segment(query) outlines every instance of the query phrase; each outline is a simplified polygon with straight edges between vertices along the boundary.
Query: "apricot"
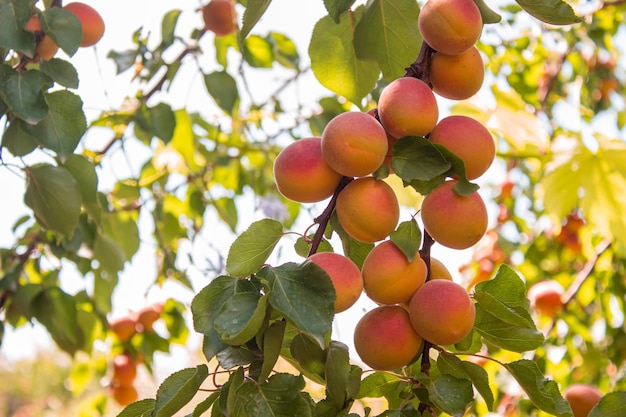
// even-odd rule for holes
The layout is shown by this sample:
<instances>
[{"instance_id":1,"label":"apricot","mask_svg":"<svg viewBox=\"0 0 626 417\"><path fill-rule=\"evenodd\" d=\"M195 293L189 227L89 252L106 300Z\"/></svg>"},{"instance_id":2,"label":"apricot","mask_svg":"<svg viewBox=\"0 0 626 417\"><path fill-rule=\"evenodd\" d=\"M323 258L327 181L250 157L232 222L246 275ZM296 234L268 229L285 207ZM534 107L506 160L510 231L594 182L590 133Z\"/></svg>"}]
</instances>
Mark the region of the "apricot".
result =
<instances>
[{"instance_id":1,"label":"apricot","mask_svg":"<svg viewBox=\"0 0 626 417\"><path fill-rule=\"evenodd\" d=\"M109 324L109 328L117 337L121 341L128 341L136 333L136 329L137 321L132 317L128 316L124 316L113 320Z\"/></svg>"},{"instance_id":2,"label":"apricot","mask_svg":"<svg viewBox=\"0 0 626 417\"><path fill-rule=\"evenodd\" d=\"M379 306L369 311L360 319L355 328L354 335L354 344L356 352L365 364L376 370L392 370L405 366L418 357L423 343L422 339L413 328L407 310L395 304L394 306Z\"/></svg>"},{"instance_id":3,"label":"apricot","mask_svg":"<svg viewBox=\"0 0 626 417\"><path fill-rule=\"evenodd\" d=\"M43 34L40 20L38 14L35 13L31 15L24 28L26 30L35 33L38 39L36 49L36 54L34 58L38 57L43 60L47 61L53 58L59 49L58 45L47 35Z\"/></svg>"},{"instance_id":4,"label":"apricot","mask_svg":"<svg viewBox=\"0 0 626 417\"><path fill-rule=\"evenodd\" d=\"M118 404L122 406L125 406L134 402L138 400L138 393L135 387L131 385L132 386L114 386L112 389L112 393L113 397Z\"/></svg>"},{"instance_id":5,"label":"apricot","mask_svg":"<svg viewBox=\"0 0 626 417\"><path fill-rule=\"evenodd\" d=\"M442 279L452 281L453 278L450 272L444 264L439 260L431 256L430 259L430 280Z\"/></svg>"},{"instance_id":6,"label":"apricot","mask_svg":"<svg viewBox=\"0 0 626 417\"><path fill-rule=\"evenodd\" d=\"M475 318L475 306L466 290L460 285L452 281L438 279L429 281L420 286L411 299L409 305L409 313L411 322L416 332L424 339L436 345L445 345L458 343L470 333L473 327Z\"/></svg>"},{"instance_id":7,"label":"apricot","mask_svg":"<svg viewBox=\"0 0 626 417\"><path fill-rule=\"evenodd\" d=\"M131 386L136 376L137 372L136 364L133 358L129 355L124 353L115 356L113 362L113 369L112 384L116 386Z\"/></svg>"},{"instance_id":8,"label":"apricot","mask_svg":"<svg viewBox=\"0 0 626 417\"><path fill-rule=\"evenodd\" d=\"M308 257L308 259L322 268L329 276L335 289L336 297L334 304L334 309L335 313L343 312L356 303L362 293L363 287L363 280L361 272L356 264L350 259L343 255L331 252L319 252Z\"/></svg>"},{"instance_id":9,"label":"apricot","mask_svg":"<svg viewBox=\"0 0 626 417\"><path fill-rule=\"evenodd\" d=\"M327 163L336 171L345 176L352 177L358 177L368 175L375 171L383 162L388 150L387 136L384 129L378 121L366 113L360 112L345 112L334 117L325 127L322 133L322 152Z\"/></svg>"},{"instance_id":10,"label":"apricot","mask_svg":"<svg viewBox=\"0 0 626 417\"><path fill-rule=\"evenodd\" d=\"M567 387L563 393L563 397L568 401L572 409L574 417L587 417L594 406L599 403L603 395L596 387L586 384L574 384Z\"/></svg>"},{"instance_id":11,"label":"apricot","mask_svg":"<svg viewBox=\"0 0 626 417\"><path fill-rule=\"evenodd\" d=\"M528 297L531 303L531 308L532 308L539 313L549 317L554 317L558 311L562 309L563 307L562 295L564 291L562 286L555 281L540 281L530 287L528 291Z\"/></svg>"},{"instance_id":12,"label":"apricot","mask_svg":"<svg viewBox=\"0 0 626 417\"><path fill-rule=\"evenodd\" d=\"M327 163L322 154L321 137L302 138L286 146L278 155L275 160L273 169L275 182L280 193L288 199L302 203L318 202L332 196L341 179L341 175L332 169Z\"/></svg>"},{"instance_id":13,"label":"apricot","mask_svg":"<svg viewBox=\"0 0 626 417\"><path fill-rule=\"evenodd\" d=\"M436 98L428 85L419 79L411 77L403 77L390 82L382 91L378 103L378 112L381 123L389 135L396 138L401 138L407 136L423 136L430 132L437 122L439 114Z\"/></svg>"},{"instance_id":14,"label":"apricot","mask_svg":"<svg viewBox=\"0 0 626 417\"><path fill-rule=\"evenodd\" d=\"M387 240L374 247L366 257L361 268L365 292L370 299L379 304L399 304L408 302L415 291L425 282L427 271L425 263L418 255L410 262L404 253L391 241Z\"/></svg>"},{"instance_id":15,"label":"apricot","mask_svg":"<svg viewBox=\"0 0 626 417\"><path fill-rule=\"evenodd\" d=\"M459 55L475 44L482 32L482 18L479 10L473 0L428 0L421 10L418 19L418 27L424 41L436 51L450 55Z\"/></svg>"},{"instance_id":16,"label":"apricot","mask_svg":"<svg viewBox=\"0 0 626 417\"><path fill-rule=\"evenodd\" d=\"M91 46L97 43L103 36L105 29L105 24L101 15L92 7L86 4L78 2L74 2L63 6L64 9L70 11L77 17L81 24L82 32L82 36L80 46L83 47Z\"/></svg>"},{"instance_id":17,"label":"apricot","mask_svg":"<svg viewBox=\"0 0 626 417\"><path fill-rule=\"evenodd\" d=\"M453 189L456 184L457 180L449 180L438 186L425 197L421 209L421 216L424 227L434 240L447 247L454 249L463 249L468 248L478 242L487 230L488 217L485 203L477 192L466 195L459 194Z\"/></svg>"},{"instance_id":18,"label":"apricot","mask_svg":"<svg viewBox=\"0 0 626 417\"><path fill-rule=\"evenodd\" d=\"M339 194L336 203L336 213L340 224L348 235L357 240L364 243L373 243L387 238L396 227L399 220L399 204L393 189L386 182L370 177L363 177L350 182Z\"/></svg>"},{"instance_id":19,"label":"apricot","mask_svg":"<svg viewBox=\"0 0 626 417\"><path fill-rule=\"evenodd\" d=\"M495 158L496 151L494 139L486 127L476 120L470 117L459 115L454 115L443 118L435 127L429 135L429 139L432 143L442 145L457 156L464 162L467 179L472 180L477 178L483 174L491 165Z\"/></svg>"},{"instance_id":20,"label":"apricot","mask_svg":"<svg viewBox=\"0 0 626 417\"><path fill-rule=\"evenodd\" d=\"M470 98L480 90L484 80L484 64L481 55L476 47L472 46L466 51L458 55L448 55L440 52L433 55L430 65L430 80L432 85L433 91L443 97L454 100L462 100Z\"/></svg>"},{"instance_id":21,"label":"apricot","mask_svg":"<svg viewBox=\"0 0 626 417\"><path fill-rule=\"evenodd\" d=\"M159 303L155 303L144 307L137 312L137 322L141 327L143 331L149 332L153 332L153 325L160 317L163 310L163 305Z\"/></svg>"},{"instance_id":22,"label":"apricot","mask_svg":"<svg viewBox=\"0 0 626 417\"><path fill-rule=\"evenodd\" d=\"M212 31L218 36L225 36L235 32L237 25L237 16L234 1L230 0L210 0L202 9L202 14L205 25L205 29Z\"/></svg>"}]
</instances>

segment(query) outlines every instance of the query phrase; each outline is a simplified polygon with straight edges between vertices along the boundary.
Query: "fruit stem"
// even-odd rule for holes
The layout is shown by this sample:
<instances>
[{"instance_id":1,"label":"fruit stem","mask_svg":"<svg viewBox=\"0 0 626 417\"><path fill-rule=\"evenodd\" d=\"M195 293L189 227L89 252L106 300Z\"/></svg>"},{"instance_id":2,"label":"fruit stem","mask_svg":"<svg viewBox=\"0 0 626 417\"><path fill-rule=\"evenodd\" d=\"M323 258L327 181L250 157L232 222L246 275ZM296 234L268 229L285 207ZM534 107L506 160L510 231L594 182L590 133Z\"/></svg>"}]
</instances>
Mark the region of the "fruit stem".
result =
<instances>
[{"instance_id":1,"label":"fruit stem","mask_svg":"<svg viewBox=\"0 0 626 417\"><path fill-rule=\"evenodd\" d=\"M430 83L430 65L432 57L436 51L425 42L422 41L420 51L416 59L409 67L405 68L405 77L414 77L419 79L423 81L427 84L432 87Z\"/></svg>"},{"instance_id":2,"label":"fruit stem","mask_svg":"<svg viewBox=\"0 0 626 417\"><path fill-rule=\"evenodd\" d=\"M314 219L314 222L319 225L313 237L310 250L308 256L316 253L322 240L323 236L336 204L337 198L340 192L347 185L355 179L353 178L344 176L340 181L331 198L328 205L320 215Z\"/></svg>"}]
</instances>

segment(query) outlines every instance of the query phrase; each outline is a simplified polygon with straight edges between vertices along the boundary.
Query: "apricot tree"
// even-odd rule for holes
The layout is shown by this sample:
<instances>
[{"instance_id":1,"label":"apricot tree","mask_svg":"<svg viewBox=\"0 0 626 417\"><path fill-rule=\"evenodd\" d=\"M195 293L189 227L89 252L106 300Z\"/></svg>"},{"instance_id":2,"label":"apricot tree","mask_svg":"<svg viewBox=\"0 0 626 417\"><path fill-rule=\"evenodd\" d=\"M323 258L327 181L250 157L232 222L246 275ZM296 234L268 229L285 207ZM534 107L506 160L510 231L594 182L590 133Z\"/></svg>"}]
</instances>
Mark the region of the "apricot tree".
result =
<instances>
[{"instance_id":1,"label":"apricot tree","mask_svg":"<svg viewBox=\"0 0 626 417\"><path fill-rule=\"evenodd\" d=\"M72 64L77 49L95 44L112 25L86 4L58 1L0 0L0 114L3 124L0 169L24 187L25 213L12 224L13 243L0 251L0 314L2 329L38 322L86 375L102 384L96 398L84 401L91 415L105 415L108 397L118 402L120 416L172 416L183 411L194 416L364 416L487 415L618 416L625 400L626 181L624 34L626 11L623 1L568 4L562 0L505 2L496 5L480 0L416 0L323 1L324 11L311 32L307 59L289 35L278 30L260 31L262 17L281 12L270 0L208 0L194 10L172 10L162 17L160 36L137 29L128 49L108 52L119 74L131 72L140 89L119 105L88 117L76 89L82 76ZM123 317L113 317L112 295L147 239L151 245L155 288L174 282L194 293L187 302L173 297L153 305L142 299ZM191 328L203 338L201 362L167 376L153 395L141 396L136 383L137 366L152 372L156 352L169 352L172 344L185 344ZM171 104L173 90L200 78L208 112ZM312 104L297 103L285 92L311 74L326 93L321 99L293 89ZM349 313L355 314L353 352L332 325ZM447 268L453 250L470 249L472 258L453 276ZM550 294L551 303L527 290L544 281L555 281L564 291ZM110 181L108 167L120 161L130 166L129 175ZM85 281L82 289L70 292L62 280L70 273ZM258 100L257 79L281 81ZM87 138L104 131L109 143L91 146ZM197 17L191 29L178 23L187 14ZM77 397L85 386L73 381ZM0 330L3 344L12 343Z\"/></svg>"}]
</instances>

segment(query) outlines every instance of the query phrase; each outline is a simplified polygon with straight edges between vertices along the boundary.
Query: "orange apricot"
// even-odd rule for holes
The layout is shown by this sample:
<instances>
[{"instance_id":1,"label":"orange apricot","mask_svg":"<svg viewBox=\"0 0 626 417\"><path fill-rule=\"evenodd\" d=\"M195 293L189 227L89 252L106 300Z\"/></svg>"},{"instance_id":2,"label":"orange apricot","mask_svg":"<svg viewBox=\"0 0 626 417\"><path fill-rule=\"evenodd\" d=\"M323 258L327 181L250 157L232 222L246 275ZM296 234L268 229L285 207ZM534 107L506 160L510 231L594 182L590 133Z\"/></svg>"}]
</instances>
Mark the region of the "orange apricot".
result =
<instances>
[{"instance_id":1,"label":"orange apricot","mask_svg":"<svg viewBox=\"0 0 626 417\"><path fill-rule=\"evenodd\" d=\"M564 291L562 286L558 282L549 280L550 281L540 281L530 287L528 291L528 297L531 303L531 308L539 313L549 317L554 317L558 311L562 309L563 307L562 295Z\"/></svg>"},{"instance_id":2,"label":"orange apricot","mask_svg":"<svg viewBox=\"0 0 626 417\"><path fill-rule=\"evenodd\" d=\"M131 386L116 386L112 387L112 393L113 397L118 404L122 406L125 406L134 402L138 400L138 392L134 386L130 385Z\"/></svg>"},{"instance_id":3,"label":"orange apricot","mask_svg":"<svg viewBox=\"0 0 626 417\"><path fill-rule=\"evenodd\" d=\"M399 220L399 204L393 189L386 182L370 177L363 177L355 180L350 183L339 193L335 207L338 220L346 233L356 240L366 243L373 243L387 238L396 227Z\"/></svg>"},{"instance_id":4,"label":"orange apricot","mask_svg":"<svg viewBox=\"0 0 626 417\"><path fill-rule=\"evenodd\" d=\"M369 311L360 319L355 328L354 335L354 344L356 352L364 363L376 370L392 370L405 366L418 357L423 341L413 328L407 310L400 306L379 306Z\"/></svg>"},{"instance_id":5,"label":"orange apricot","mask_svg":"<svg viewBox=\"0 0 626 417\"><path fill-rule=\"evenodd\" d=\"M445 345L458 343L470 333L473 327L475 318L475 306L466 290L460 285L452 281L438 279L429 281L420 286L411 299L409 305L409 313L411 322L416 332L424 339L436 345Z\"/></svg>"},{"instance_id":6,"label":"orange apricot","mask_svg":"<svg viewBox=\"0 0 626 417\"><path fill-rule=\"evenodd\" d=\"M332 196L341 179L341 175L331 168L322 155L321 138L317 137L310 137L301 139L286 146L275 159L273 170L275 182L280 193L288 199L302 203L318 202Z\"/></svg>"},{"instance_id":7,"label":"orange apricot","mask_svg":"<svg viewBox=\"0 0 626 417\"><path fill-rule=\"evenodd\" d=\"M442 279L452 281L453 278L450 272L444 264L439 260L431 256L430 259L430 280Z\"/></svg>"},{"instance_id":8,"label":"orange apricot","mask_svg":"<svg viewBox=\"0 0 626 417\"><path fill-rule=\"evenodd\" d=\"M440 52L433 55L430 65L430 80L432 85L433 91L443 97L454 100L461 100L468 99L479 91L483 83L484 77L484 64L481 55L476 47L472 46L466 51L457 55L448 55Z\"/></svg>"},{"instance_id":9,"label":"orange apricot","mask_svg":"<svg viewBox=\"0 0 626 417\"><path fill-rule=\"evenodd\" d=\"M602 392L592 385L584 384L573 384L564 389L563 396L568 402L572 409L574 417L587 417L592 409L598 404L603 396Z\"/></svg>"},{"instance_id":10,"label":"orange apricot","mask_svg":"<svg viewBox=\"0 0 626 417\"><path fill-rule=\"evenodd\" d=\"M436 242L453 249L466 249L478 242L487 230L488 220L487 210L484 202L477 192L466 195L459 194L454 190L457 180L451 180L439 185L424 198L421 209L421 217L426 230Z\"/></svg>"},{"instance_id":11,"label":"orange apricot","mask_svg":"<svg viewBox=\"0 0 626 417\"><path fill-rule=\"evenodd\" d=\"M210 0L202 9L202 14L206 29L212 31L218 36L225 36L235 32L237 25L237 16L234 2L231 0Z\"/></svg>"},{"instance_id":12,"label":"orange apricot","mask_svg":"<svg viewBox=\"0 0 626 417\"><path fill-rule=\"evenodd\" d=\"M482 18L478 8L473 0L428 0L421 10L418 19L418 27L425 42L435 50L448 55L458 55L465 51L475 44L482 32Z\"/></svg>"},{"instance_id":13,"label":"orange apricot","mask_svg":"<svg viewBox=\"0 0 626 417\"><path fill-rule=\"evenodd\" d=\"M393 81L382 90L378 104L378 112L381 123L389 135L396 138L401 138L407 136L423 136L430 132L437 122L439 114L436 98L427 84L417 78L409 77L403 77Z\"/></svg>"},{"instance_id":14,"label":"orange apricot","mask_svg":"<svg viewBox=\"0 0 626 417\"><path fill-rule=\"evenodd\" d=\"M136 333L136 329L137 321L132 317L128 316L124 316L110 321L109 325L109 329L115 334L120 341L128 341Z\"/></svg>"},{"instance_id":15,"label":"orange apricot","mask_svg":"<svg viewBox=\"0 0 626 417\"><path fill-rule=\"evenodd\" d=\"M80 2L67 3L63 8L72 13L77 17L81 24L82 32L82 36L80 44L81 47L91 46L97 43L103 36L105 29L105 24L103 18L95 9L88 5Z\"/></svg>"},{"instance_id":16,"label":"orange apricot","mask_svg":"<svg viewBox=\"0 0 626 417\"><path fill-rule=\"evenodd\" d=\"M112 384L116 386L128 386L132 385L137 373L136 363L133 358L129 355L124 353L115 356L113 360L113 369Z\"/></svg>"},{"instance_id":17,"label":"orange apricot","mask_svg":"<svg viewBox=\"0 0 626 417\"><path fill-rule=\"evenodd\" d=\"M160 317L163 310L163 305L160 303L155 303L144 307L137 312L137 322L141 327L143 331L149 332L153 332L153 325Z\"/></svg>"},{"instance_id":18,"label":"orange apricot","mask_svg":"<svg viewBox=\"0 0 626 417\"><path fill-rule=\"evenodd\" d=\"M496 151L494 139L486 127L482 124L473 118L461 115L453 115L444 118L438 123L429 135L429 140L435 144L439 144L444 146L458 157L464 162L467 179L472 180L477 178L485 172L491 165L495 158Z\"/></svg>"},{"instance_id":19,"label":"orange apricot","mask_svg":"<svg viewBox=\"0 0 626 417\"><path fill-rule=\"evenodd\" d=\"M370 299L379 304L399 304L408 302L413 294L425 281L427 272L425 263L418 255L410 262L404 253L391 241L382 242L372 249L366 257L361 268L365 292Z\"/></svg>"},{"instance_id":20,"label":"orange apricot","mask_svg":"<svg viewBox=\"0 0 626 417\"><path fill-rule=\"evenodd\" d=\"M345 112L334 117L325 127L322 133L322 152L327 163L336 171L345 176L352 177L358 177L368 175L375 171L383 162L388 150L387 137L384 129L378 121L366 113L360 112Z\"/></svg>"},{"instance_id":21,"label":"orange apricot","mask_svg":"<svg viewBox=\"0 0 626 417\"><path fill-rule=\"evenodd\" d=\"M361 272L356 264L350 259L343 255L331 252L318 252L308 257L308 259L322 268L329 276L335 289L336 297L334 304L334 309L335 313L343 312L356 303L362 293L363 287L363 280Z\"/></svg>"},{"instance_id":22,"label":"orange apricot","mask_svg":"<svg viewBox=\"0 0 626 417\"><path fill-rule=\"evenodd\" d=\"M41 60L48 61L52 59L58 51L59 49L58 45L47 35L43 35L43 36L37 45L36 50L36 54Z\"/></svg>"}]
</instances>

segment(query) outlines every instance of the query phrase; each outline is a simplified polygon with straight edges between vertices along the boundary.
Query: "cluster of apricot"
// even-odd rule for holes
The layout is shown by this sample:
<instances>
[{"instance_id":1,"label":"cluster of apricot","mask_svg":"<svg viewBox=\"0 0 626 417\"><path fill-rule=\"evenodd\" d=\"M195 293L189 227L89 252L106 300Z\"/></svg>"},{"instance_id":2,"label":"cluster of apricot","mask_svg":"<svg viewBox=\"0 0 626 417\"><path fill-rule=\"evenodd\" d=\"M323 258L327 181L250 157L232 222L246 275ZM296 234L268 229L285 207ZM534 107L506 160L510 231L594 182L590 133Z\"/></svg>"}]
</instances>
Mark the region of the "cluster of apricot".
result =
<instances>
[{"instance_id":1,"label":"cluster of apricot","mask_svg":"<svg viewBox=\"0 0 626 417\"><path fill-rule=\"evenodd\" d=\"M89 5L78 2L73 2L63 6L63 9L68 11L75 15L80 23L82 31L80 46L85 47L95 45L102 37L104 33L105 27L104 21L99 13ZM26 24L24 29L34 33L36 38L37 44L34 57L30 57L36 60L39 59L47 61L53 58L58 51L59 47L50 36L43 31L40 19L41 10L35 9L30 18Z\"/></svg>"},{"instance_id":2,"label":"cluster of apricot","mask_svg":"<svg viewBox=\"0 0 626 417\"><path fill-rule=\"evenodd\" d=\"M445 266L433 258L428 258L430 269L420 255L410 259L388 238L399 223L399 204L393 189L384 181L371 175L393 157L393 144L401 138L419 136L444 147L464 162L466 179L475 180L488 169L495 157L495 144L489 131L478 121L466 116L449 116L440 120L435 93L450 99L465 99L476 93L482 84L484 73L482 59L474 45L482 31L482 18L473 0L429 0L419 15L419 27L425 42L434 50L428 71L432 86L414 76L395 79L382 90L377 109L369 112L347 112L334 117L325 127L321 136L301 139L287 146L277 157L274 164L274 175L277 188L286 198L303 203L318 202L336 193L335 210L339 224L349 236L360 242L377 244L366 257L360 269L348 258L340 254L321 252L308 257L327 272L336 289L335 312L343 311L355 303L362 291L379 306L364 315L355 328L354 343L358 354L365 363L375 369L388 370L403 367L419 356L424 340L437 345L456 344L470 333L474 323L475 307L466 289L453 281ZM421 206L421 218L425 229L436 242L453 249L465 249L478 242L487 230L487 209L477 191L464 196L456 191L457 178L450 178L426 195Z\"/></svg>"},{"instance_id":3,"label":"cluster of apricot","mask_svg":"<svg viewBox=\"0 0 626 417\"><path fill-rule=\"evenodd\" d=\"M134 385L134 381L137 374L137 366L142 362L134 357L125 349L123 353L117 354L113 357L112 366L113 370L109 386L109 392L118 404L125 406L137 400L138 398L138 393ZM132 337L136 334L144 332L154 332L153 325L160 317L164 306L158 302L144 307L138 311L130 313L124 316L111 320L109 324L109 329L115 337L117 342L123 346L130 341Z\"/></svg>"}]
</instances>

